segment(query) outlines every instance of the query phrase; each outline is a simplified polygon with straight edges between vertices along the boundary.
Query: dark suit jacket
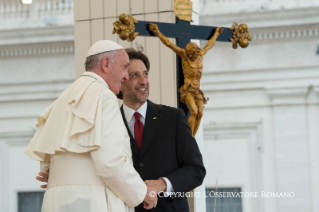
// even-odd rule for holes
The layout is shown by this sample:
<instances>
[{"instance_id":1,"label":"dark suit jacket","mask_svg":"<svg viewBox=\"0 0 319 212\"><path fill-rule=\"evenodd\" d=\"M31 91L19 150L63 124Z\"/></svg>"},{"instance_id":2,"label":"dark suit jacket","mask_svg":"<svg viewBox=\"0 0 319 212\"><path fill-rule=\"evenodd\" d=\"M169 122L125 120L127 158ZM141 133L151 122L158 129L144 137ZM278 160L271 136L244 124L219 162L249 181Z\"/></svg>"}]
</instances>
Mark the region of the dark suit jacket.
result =
<instances>
[{"instance_id":1,"label":"dark suit jacket","mask_svg":"<svg viewBox=\"0 0 319 212\"><path fill-rule=\"evenodd\" d=\"M141 151L138 147L127 125L122 106L121 109L122 116L130 137L134 167L140 175L143 180L159 179L161 177L165 177L169 179L173 186L174 192L187 192L202 184L206 171L204 167L202 157L195 139L192 136L191 130L183 111L179 109L162 105L158 105L148 100L148 104L145 123ZM157 207L149 211L154 212L173 212L177 211L184 212L189 212L187 197L172 198L168 197L159 197ZM146 211L141 204L135 208L136 212Z\"/></svg>"}]
</instances>

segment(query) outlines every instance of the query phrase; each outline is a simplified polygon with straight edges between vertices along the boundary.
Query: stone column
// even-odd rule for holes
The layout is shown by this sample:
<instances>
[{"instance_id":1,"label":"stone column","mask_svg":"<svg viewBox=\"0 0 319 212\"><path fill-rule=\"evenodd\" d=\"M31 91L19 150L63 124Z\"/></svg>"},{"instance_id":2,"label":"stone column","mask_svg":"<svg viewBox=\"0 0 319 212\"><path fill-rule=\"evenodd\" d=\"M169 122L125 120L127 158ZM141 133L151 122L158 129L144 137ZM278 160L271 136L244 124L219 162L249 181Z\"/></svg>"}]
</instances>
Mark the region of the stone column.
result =
<instances>
[{"instance_id":1,"label":"stone column","mask_svg":"<svg viewBox=\"0 0 319 212\"><path fill-rule=\"evenodd\" d=\"M33 0L32 3L31 5L30 3L29 17L30 21L34 22L38 21L38 9L37 0Z\"/></svg>"},{"instance_id":2,"label":"stone column","mask_svg":"<svg viewBox=\"0 0 319 212\"><path fill-rule=\"evenodd\" d=\"M313 211L319 211L319 200L318 202L319 196L319 141L319 105L319 86L315 85L317 86L313 86L313 90L312 95L309 95L308 100L308 124L309 128L308 131L309 139L308 137L309 143L309 153L311 172L312 197L313 209Z\"/></svg>"},{"instance_id":3,"label":"stone column","mask_svg":"<svg viewBox=\"0 0 319 212\"><path fill-rule=\"evenodd\" d=\"M9 173L8 162L8 148L7 144L5 140L0 139L0 166L1 170L0 175L0 211L9 211L9 178L8 171ZM1 135L0 135L1 138L3 136Z\"/></svg>"},{"instance_id":4,"label":"stone column","mask_svg":"<svg viewBox=\"0 0 319 212\"><path fill-rule=\"evenodd\" d=\"M278 212L283 212L288 211L292 212L305 211L312 211L312 206L310 182L310 175L309 148L307 132L307 114L306 97L308 93L308 87L292 88L266 89L267 93L271 99L273 104L273 118L275 147L276 163L277 183L277 192L294 192L296 197L290 198L277 198Z\"/></svg>"}]
</instances>

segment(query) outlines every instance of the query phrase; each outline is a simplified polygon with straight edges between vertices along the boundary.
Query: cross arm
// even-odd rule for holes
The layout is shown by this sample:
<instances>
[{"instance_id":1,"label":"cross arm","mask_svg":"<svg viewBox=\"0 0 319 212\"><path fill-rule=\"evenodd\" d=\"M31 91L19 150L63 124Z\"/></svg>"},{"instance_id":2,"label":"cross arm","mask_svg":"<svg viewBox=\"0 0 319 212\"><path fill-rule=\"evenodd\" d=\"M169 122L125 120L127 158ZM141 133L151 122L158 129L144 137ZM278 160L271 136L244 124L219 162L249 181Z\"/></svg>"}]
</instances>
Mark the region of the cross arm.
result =
<instances>
[{"instance_id":1,"label":"cross arm","mask_svg":"<svg viewBox=\"0 0 319 212\"><path fill-rule=\"evenodd\" d=\"M162 33L164 35L167 37L174 38L179 38L183 37L183 38L188 40L192 39L205 40L209 40L214 33L217 27L207 26L201 26L186 24L178 24L170 23L156 22L142 21L138 21L138 22L135 26L135 32L139 32L139 35L146 36L156 36L155 34L148 30L149 24L152 23L157 24L157 25L159 29ZM224 28L224 30L222 34L218 37L217 41L226 42L230 42L230 37L231 39L233 35L233 31L228 28Z\"/></svg>"}]
</instances>

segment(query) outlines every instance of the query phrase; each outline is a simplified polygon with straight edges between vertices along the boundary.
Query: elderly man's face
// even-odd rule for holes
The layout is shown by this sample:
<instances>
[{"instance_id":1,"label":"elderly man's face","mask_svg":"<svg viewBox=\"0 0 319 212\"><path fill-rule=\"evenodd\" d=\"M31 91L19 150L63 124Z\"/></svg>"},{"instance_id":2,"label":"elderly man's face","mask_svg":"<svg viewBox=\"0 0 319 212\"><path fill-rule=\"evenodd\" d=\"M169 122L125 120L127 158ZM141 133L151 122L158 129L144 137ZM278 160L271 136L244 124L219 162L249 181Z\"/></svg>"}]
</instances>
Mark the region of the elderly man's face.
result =
<instances>
[{"instance_id":1,"label":"elderly man's face","mask_svg":"<svg viewBox=\"0 0 319 212\"><path fill-rule=\"evenodd\" d=\"M123 99L126 104L141 106L147 99L149 95L149 84L148 71L146 67L142 61L141 60L133 59L134 60L130 60L130 64L128 68L128 71L129 79L124 82L123 85L122 91L123 95Z\"/></svg>"},{"instance_id":2,"label":"elderly man's face","mask_svg":"<svg viewBox=\"0 0 319 212\"><path fill-rule=\"evenodd\" d=\"M124 50L120 50L118 54L114 63L110 63L109 65L110 67L110 71L108 75L107 82L108 85L111 91L116 95L119 93L122 88L122 83L128 79L128 74L129 58L127 54Z\"/></svg>"}]
</instances>

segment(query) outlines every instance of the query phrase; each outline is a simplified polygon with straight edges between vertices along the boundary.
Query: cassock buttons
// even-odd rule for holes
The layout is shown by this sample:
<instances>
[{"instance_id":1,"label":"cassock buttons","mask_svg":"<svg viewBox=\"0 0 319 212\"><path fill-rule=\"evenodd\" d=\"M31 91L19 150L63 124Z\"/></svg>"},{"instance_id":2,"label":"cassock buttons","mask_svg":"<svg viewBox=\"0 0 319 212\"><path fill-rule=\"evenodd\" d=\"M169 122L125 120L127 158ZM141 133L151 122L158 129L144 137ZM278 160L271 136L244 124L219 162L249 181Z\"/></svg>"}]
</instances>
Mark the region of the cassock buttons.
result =
<instances>
[{"instance_id":1,"label":"cassock buttons","mask_svg":"<svg viewBox=\"0 0 319 212\"><path fill-rule=\"evenodd\" d=\"M144 166L144 163L141 163L139 164L141 168L142 167Z\"/></svg>"}]
</instances>

